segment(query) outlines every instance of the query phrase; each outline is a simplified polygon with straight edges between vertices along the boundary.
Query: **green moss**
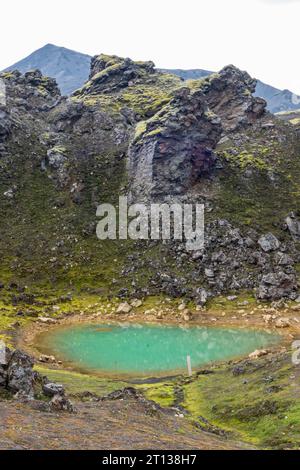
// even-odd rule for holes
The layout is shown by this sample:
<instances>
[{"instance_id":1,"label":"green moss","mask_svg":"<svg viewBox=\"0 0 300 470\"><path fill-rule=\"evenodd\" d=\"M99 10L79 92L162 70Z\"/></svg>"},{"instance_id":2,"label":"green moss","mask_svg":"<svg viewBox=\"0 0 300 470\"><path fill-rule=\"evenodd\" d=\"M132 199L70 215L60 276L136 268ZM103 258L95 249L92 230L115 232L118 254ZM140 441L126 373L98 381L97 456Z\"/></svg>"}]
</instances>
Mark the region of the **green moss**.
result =
<instances>
[{"instance_id":1,"label":"green moss","mask_svg":"<svg viewBox=\"0 0 300 470\"><path fill-rule=\"evenodd\" d=\"M169 407L174 405L175 396L174 395L174 384L162 383L164 384L157 384L143 385L138 387L145 395L147 399L152 400L159 404L161 406Z\"/></svg>"},{"instance_id":2,"label":"green moss","mask_svg":"<svg viewBox=\"0 0 300 470\"><path fill-rule=\"evenodd\" d=\"M144 134L147 128L147 123L144 121L140 121L136 126L134 138L134 140L136 140L143 134Z\"/></svg>"},{"instance_id":3,"label":"green moss","mask_svg":"<svg viewBox=\"0 0 300 470\"><path fill-rule=\"evenodd\" d=\"M298 118L294 118L289 121L294 125L296 125L300 124L300 117Z\"/></svg>"},{"instance_id":4,"label":"green moss","mask_svg":"<svg viewBox=\"0 0 300 470\"><path fill-rule=\"evenodd\" d=\"M65 388L68 394L74 395L81 394L85 392L89 392L99 396L103 396L126 386L124 382L116 380L104 378L76 372L63 370L57 370L44 367L39 365L34 368L41 374L48 377L52 381L63 385Z\"/></svg>"},{"instance_id":5,"label":"green moss","mask_svg":"<svg viewBox=\"0 0 300 470\"><path fill-rule=\"evenodd\" d=\"M283 220L291 210L298 211L300 207L299 199L300 189L300 145L293 132L284 124L278 124L278 132L283 135L282 142L273 136L270 137L267 130L248 129L244 131L246 138L243 145L236 146L232 140L220 146L217 150L223 165L222 171L219 172L219 187L214 199L216 210L209 214L207 218L219 216L226 219L238 226L250 226L260 231L265 230L276 231L274 221Z\"/></svg>"},{"instance_id":6,"label":"green moss","mask_svg":"<svg viewBox=\"0 0 300 470\"><path fill-rule=\"evenodd\" d=\"M14 74L12 72L8 71L9 72L2 72L1 74L1 78L6 79L14 78Z\"/></svg>"},{"instance_id":7,"label":"green moss","mask_svg":"<svg viewBox=\"0 0 300 470\"><path fill-rule=\"evenodd\" d=\"M187 85L190 89L195 90L201 89L201 87L203 83L204 79L190 79L185 81L186 87Z\"/></svg>"},{"instance_id":8,"label":"green moss","mask_svg":"<svg viewBox=\"0 0 300 470\"><path fill-rule=\"evenodd\" d=\"M93 84L92 83L100 80L106 78L108 78L111 74L116 73L117 73L122 69L123 65L122 63L114 63L110 65L109 65L103 70L94 75L89 83Z\"/></svg>"},{"instance_id":9,"label":"green moss","mask_svg":"<svg viewBox=\"0 0 300 470\"><path fill-rule=\"evenodd\" d=\"M232 153L225 151L219 154L221 158L226 160L229 164L237 167L243 170L248 167L253 168L259 170L266 170L270 169L264 159L247 152L248 151L243 151L238 154ZM265 155L268 151L268 149L261 150L261 155Z\"/></svg>"},{"instance_id":10,"label":"green moss","mask_svg":"<svg viewBox=\"0 0 300 470\"><path fill-rule=\"evenodd\" d=\"M115 90L111 93L93 93L93 83L98 80L110 75L112 73L118 72L118 68L122 66L122 62L117 62L95 75L92 80L85 85L72 99L76 101L82 101L89 106L98 106L109 113L120 112L121 109L125 107L132 109L136 114L138 119L150 118L165 105L169 102L172 97L173 90L182 85L181 79L172 75L156 73L148 74L141 66L139 80L135 83L120 90Z\"/></svg>"},{"instance_id":11,"label":"green moss","mask_svg":"<svg viewBox=\"0 0 300 470\"><path fill-rule=\"evenodd\" d=\"M67 149L63 146L58 146L58 145L56 146L51 149L53 152L65 155L67 153Z\"/></svg>"},{"instance_id":12,"label":"green moss","mask_svg":"<svg viewBox=\"0 0 300 470\"><path fill-rule=\"evenodd\" d=\"M229 369L223 368L216 370L214 374L202 377L184 386L184 405L190 412L194 419L202 415L216 426L236 434L236 436L264 448L299 448L300 424L299 418L300 404L294 401L289 377L293 373L292 366L286 363L291 359L287 357L275 363L265 361L265 367L249 368L248 373L240 376L234 376ZM264 379L269 376L273 377L271 383Z\"/></svg>"}]
</instances>

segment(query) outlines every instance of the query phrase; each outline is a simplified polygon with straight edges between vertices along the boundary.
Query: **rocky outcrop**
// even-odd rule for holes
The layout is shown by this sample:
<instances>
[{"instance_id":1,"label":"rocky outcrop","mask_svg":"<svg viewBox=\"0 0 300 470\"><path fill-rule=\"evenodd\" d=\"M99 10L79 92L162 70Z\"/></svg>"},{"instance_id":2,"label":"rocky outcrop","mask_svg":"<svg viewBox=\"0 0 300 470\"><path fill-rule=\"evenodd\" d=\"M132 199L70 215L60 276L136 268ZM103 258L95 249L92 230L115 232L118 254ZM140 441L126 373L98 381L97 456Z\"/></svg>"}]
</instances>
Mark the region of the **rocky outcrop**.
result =
<instances>
[{"instance_id":1,"label":"rocky outcrop","mask_svg":"<svg viewBox=\"0 0 300 470\"><path fill-rule=\"evenodd\" d=\"M202 90L206 98L209 108L221 118L223 127L226 132L230 132L253 123L265 113L267 102L263 99L252 96L255 91L257 81L251 77L248 73L240 70L232 65L224 67L219 73L214 74L203 81Z\"/></svg>"},{"instance_id":2,"label":"rocky outcrop","mask_svg":"<svg viewBox=\"0 0 300 470\"><path fill-rule=\"evenodd\" d=\"M33 370L34 362L32 358L27 354L19 350L11 351L8 347L0 354L0 387L13 395L18 399L28 399L33 400L42 394L47 398L51 399L48 403L44 404L43 408L50 411L63 411L74 412L74 407L67 397L63 386L49 381L47 377L43 377L38 373Z\"/></svg>"},{"instance_id":3,"label":"rocky outcrop","mask_svg":"<svg viewBox=\"0 0 300 470\"><path fill-rule=\"evenodd\" d=\"M192 87L182 87L173 92L173 99L147 121L138 122L135 134L129 148L131 187L133 198L142 197L154 198L169 195L183 194L197 181L206 176L211 174L215 161L213 150L220 139L222 132L226 134L251 125L259 120L265 114L266 102L259 98L255 98L252 94L255 89L256 81L247 74L232 66L227 66L221 72L201 81Z\"/></svg>"},{"instance_id":4,"label":"rocky outcrop","mask_svg":"<svg viewBox=\"0 0 300 470\"><path fill-rule=\"evenodd\" d=\"M13 393L19 396L23 396L32 398L34 395L34 385L36 378L33 368L34 363L31 357L24 353L18 350L13 351L7 350L7 359L6 370L4 374L6 378L6 388Z\"/></svg>"},{"instance_id":5,"label":"rocky outcrop","mask_svg":"<svg viewBox=\"0 0 300 470\"><path fill-rule=\"evenodd\" d=\"M0 73L0 77L4 82L6 89L7 103L7 107L10 108L10 104L14 101L14 105L17 105L20 109L38 112L47 111L57 103L61 96L56 82L53 78L44 77L39 70L33 70L22 75L21 73L17 71Z\"/></svg>"},{"instance_id":6,"label":"rocky outcrop","mask_svg":"<svg viewBox=\"0 0 300 470\"><path fill-rule=\"evenodd\" d=\"M269 273L263 276L259 285L257 292L257 298L260 300L278 300L284 298L289 298L294 300L297 296L297 283L296 276L292 274L287 274L281 271L274 273Z\"/></svg>"},{"instance_id":7,"label":"rocky outcrop","mask_svg":"<svg viewBox=\"0 0 300 470\"><path fill-rule=\"evenodd\" d=\"M60 92L54 79L42 76L40 70L33 70L22 75L20 72L16 71L0 73L0 80L5 92L5 99L0 105L0 153L5 151L7 147L9 137L18 142L21 138L17 134L23 132L27 137L35 130L36 134L41 134L45 130L47 117L45 115L59 103L61 99Z\"/></svg>"},{"instance_id":8,"label":"rocky outcrop","mask_svg":"<svg viewBox=\"0 0 300 470\"><path fill-rule=\"evenodd\" d=\"M146 75L155 73L154 64L153 62L136 62L128 58L122 58L115 56L102 55L93 57L91 63L91 71L88 83L83 88L84 92L93 94L106 93L112 93L120 90L126 87L131 86L138 80L144 79Z\"/></svg>"},{"instance_id":9,"label":"rocky outcrop","mask_svg":"<svg viewBox=\"0 0 300 470\"><path fill-rule=\"evenodd\" d=\"M190 188L197 179L208 174L211 170L215 161L213 150L221 135L221 123L219 118L209 111L204 97L200 90L193 91L185 87L174 92L174 96L170 103L164 107L152 118L137 125L135 135L129 149L129 159L131 182L130 187L133 199L149 199L167 195L182 194Z\"/></svg>"}]
</instances>

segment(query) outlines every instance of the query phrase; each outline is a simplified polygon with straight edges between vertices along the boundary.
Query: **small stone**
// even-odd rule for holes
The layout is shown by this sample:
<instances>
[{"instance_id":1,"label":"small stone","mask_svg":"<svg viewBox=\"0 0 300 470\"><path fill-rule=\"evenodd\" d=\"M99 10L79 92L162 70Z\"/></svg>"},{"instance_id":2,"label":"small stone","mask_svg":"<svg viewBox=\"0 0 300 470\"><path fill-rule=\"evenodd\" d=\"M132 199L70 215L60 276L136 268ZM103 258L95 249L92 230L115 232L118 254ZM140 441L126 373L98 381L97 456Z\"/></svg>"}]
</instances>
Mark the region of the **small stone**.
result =
<instances>
[{"instance_id":1,"label":"small stone","mask_svg":"<svg viewBox=\"0 0 300 470\"><path fill-rule=\"evenodd\" d=\"M183 310L182 314L184 321L188 321L187 322L191 320L192 319L192 315L190 311L188 309L184 309L186 310Z\"/></svg>"},{"instance_id":2,"label":"small stone","mask_svg":"<svg viewBox=\"0 0 300 470\"><path fill-rule=\"evenodd\" d=\"M45 395L49 397L53 397L56 395L64 395L65 391L63 386L59 384L53 383L46 383L48 384L44 384L42 388Z\"/></svg>"},{"instance_id":3,"label":"small stone","mask_svg":"<svg viewBox=\"0 0 300 470\"><path fill-rule=\"evenodd\" d=\"M183 303L179 305L178 308L179 311L184 311L186 308L186 304Z\"/></svg>"},{"instance_id":4,"label":"small stone","mask_svg":"<svg viewBox=\"0 0 300 470\"><path fill-rule=\"evenodd\" d=\"M268 314L264 315L263 316L263 320L266 322L264 323L269 323L271 321L272 317L272 315Z\"/></svg>"},{"instance_id":5,"label":"small stone","mask_svg":"<svg viewBox=\"0 0 300 470\"><path fill-rule=\"evenodd\" d=\"M126 313L124 314L130 313L131 309L132 311L132 306L130 305L126 302L122 303L118 306L116 313Z\"/></svg>"},{"instance_id":6,"label":"small stone","mask_svg":"<svg viewBox=\"0 0 300 470\"><path fill-rule=\"evenodd\" d=\"M250 353L248 357L251 359L256 359L260 357L264 356L268 354L268 351L266 350L255 350L254 352Z\"/></svg>"},{"instance_id":7,"label":"small stone","mask_svg":"<svg viewBox=\"0 0 300 470\"><path fill-rule=\"evenodd\" d=\"M52 399L49 404L49 407L50 411L63 411L71 413L73 413L76 411L73 405L69 399L64 396L57 394Z\"/></svg>"},{"instance_id":8,"label":"small stone","mask_svg":"<svg viewBox=\"0 0 300 470\"><path fill-rule=\"evenodd\" d=\"M46 363L55 363L57 362L55 357L53 356L45 355L41 355L39 358L39 362Z\"/></svg>"},{"instance_id":9,"label":"small stone","mask_svg":"<svg viewBox=\"0 0 300 470\"><path fill-rule=\"evenodd\" d=\"M280 317L282 318L278 318L275 322L275 327L278 328L286 328L291 326L290 320L287 318L286 318Z\"/></svg>"},{"instance_id":10,"label":"small stone","mask_svg":"<svg viewBox=\"0 0 300 470\"><path fill-rule=\"evenodd\" d=\"M136 299L131 302L131 306L134 308L138 308L142 306L143 304L143 302L141 300L137 299Z\"/></svg>"},{"instance_id":11,"label":"small stone","mask_svg":"<svg viewBox=\"0 0 300 470\"><path fill-rule=\"evenodd\" d=\"M3 196L7 198L8 199L13 199L14 197L14 193L13 189L10 189L6 191L3 194Z\"/></svg>"},{"instance_id":12,"label":"small stone","mask_svg":"<svg viewBox=\"0 0 300 470\"><path fill-rule=\"evenodd\" d=\"M38 321L45 324L56 324L57 322L57 320L47 317L38 317Z\"/></svg>"},{"instance_id":13,"label":"small stone","mask_svg":"<svg viewBox=\"0 0 300 470\"><path fill-rule=\"evenodd\" d=\"M205 271L205 276L209 278L213 278L214 276L214 271L212 269L206 268Z\"/></svg>"}]
</instances>

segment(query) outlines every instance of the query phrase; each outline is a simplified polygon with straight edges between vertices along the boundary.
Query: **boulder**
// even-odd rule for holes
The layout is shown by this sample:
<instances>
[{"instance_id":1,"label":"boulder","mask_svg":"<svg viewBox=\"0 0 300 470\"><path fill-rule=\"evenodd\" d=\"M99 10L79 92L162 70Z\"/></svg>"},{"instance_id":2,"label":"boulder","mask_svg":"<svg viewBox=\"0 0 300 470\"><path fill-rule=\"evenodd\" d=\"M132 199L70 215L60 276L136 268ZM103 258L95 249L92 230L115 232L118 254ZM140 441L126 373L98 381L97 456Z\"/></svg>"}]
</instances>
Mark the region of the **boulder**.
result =
<instances>
[{"instance_id":1,"label":"boulder","mask_svg":"<svg viewBox=\"0 0 300 470\"><path fill-rule=\"evenodd\" d=\"M187 322L191 321L193 317L191 312L187 309L186 309L182 311L182 317L185 322Z\"/></svg>"},{"instance_id":2,"label":"boulder","mask_svg":"<svg viewBox=\"0 0 300 470\"><path fill-rule=\"evenodd\" d=\"M70 400L65 396L60 394L55 394L57 395L54 395L49 404L49 410L53 412L60 412L62 411L70 413L74 413L76 410L74 406Z\"/></svg>"},{"instance_id":3,"label":"boulder","mask_svg":"<svg viewBox=\"0 0 300 470\"><path fill-rule=\"evenodd\" d=\"M45 395L49 397L53 397L56 395L64 395L65 393L64 387L62 385L54 383L48 382L50 383L44 383L42 388Z\"/></svg>"},{"instance_id":4,"label":"boulder","mask_svg":"<svg viewBox=\"0 0 300 470\"><path fill-rule=\"evenodd\" d=\"M131 312L130 311L132 310L132 306L127 302L122 302L118 307L116 313L126 314Z\"/></svg>"},{"instance_id":5,"label":"boulder","mask_svg":"<svg viewBox=\"0 0 300 470\"><path fill-rule=\"evenodd\" d=\"M280 245L280 243L276 237L271 233L267 233L267 234L260 237L258 241L258 243L262 250L265 252L275 251L275 250L279 249Z\"/></svg>"},{"instance_id":6,"label":"boulder","mask_svg":"<svg viewBox=\"0 0 300 470\"><path fill-rule=\"evenodd\" d=\"M178 308L179 311L184 311L186 308L186 304L183 303L179 305Z\"/></svg>"},{"instance_id":7,"label":"boulder","mask_svg":"<svg viewBox=\"0 0 300 470\"><path fill-rule=\"evenodd\" d=\"M208 299L208 293L204 288L200 288L196 290L195 297L195 301L197 305L201 307L205 305Z\"/></svg>"},{"instance_id":8,"label":"boulder","mask_svg":"<svg viewBox=\"0 0 300 470\"><path fill-rule=\"evenodd\" d=\"M72 404L65 395L65 391L63 386L49 381L47 377L43 377L38 373L33 370L34 361L29 355L19 350L10 351L7 347L5 357L0 354L0 387L12 393L18 398L34 400L37 392L40 394L40 386L45 397L52 398L50 402L46 404L46 409L52 411L66 411L73 412L74 408Z\"/></svg>"},{"instance_id":9,"label":"boulder","mask_svg":"<svg viewBox=\"0 0 300 470\"><path fill-rule=\"evenodd\" d=\"M16 349L12 354L6 367L7 378L7 382L6 386L8 390L14 393L17 393L23 396L33 397L34 393L34 389L35 375L33 368L34 362L30 356Z\"/></svg>"},{"instance_id":10,"label":"boulder","mask_svg":"<svg viewBox=\"0 0 300 470\"><path fill-rule=\"evenodd\" d=\"M292 257L285 253L279 252L277 252L274 257L274 262L280 266L292 266L294 263L294 261Z\"/></svg>"},{"instance_id":11,"label":"boulder","mask_svg":"<svg viewBox=\"0 0 300 470\"><path fill-rule=\"evenodd\" d=\"M282 318L278 318L275 322L275 327L278 328L287 328L291 326L290 320L287 318L286 318L280 317Z\"/></svg>"},{"instance_id":12,"label":"boulder","mask_svg":"<svg viewBox=\"0 0 300 470\"><path fill-rule=\"evenodd\" d=\"M285 222L289 231L291 235L294 240L300 240L300 220L295 217L294 213L291 213L285 220Z\"/></svg>"},{"instance_id":13,"label":"boulder","mask_svg":"<svg viewBox=\"0 0 300 470\"><path fill-rule=\"evenodd\" d=\"M297 289L297 280L295 274L287 274L281 271L276 273L271 272L263 276L260 283L257 291L256 296L259 300L278 300L283 298L287 298L294 299L296 295Z\"/></svg>"}]
</instances>

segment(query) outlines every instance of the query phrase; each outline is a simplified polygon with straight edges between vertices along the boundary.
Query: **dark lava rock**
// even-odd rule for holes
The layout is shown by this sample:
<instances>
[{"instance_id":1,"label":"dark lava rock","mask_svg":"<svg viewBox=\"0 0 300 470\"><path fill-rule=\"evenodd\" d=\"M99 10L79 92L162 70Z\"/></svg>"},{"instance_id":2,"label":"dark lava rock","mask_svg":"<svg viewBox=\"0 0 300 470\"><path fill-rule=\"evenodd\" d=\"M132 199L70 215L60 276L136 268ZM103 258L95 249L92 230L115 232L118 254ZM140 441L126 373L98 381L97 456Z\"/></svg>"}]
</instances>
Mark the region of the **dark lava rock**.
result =
<instances>
[{"instance_id":1,"label":"dark lava rock","mask_svg":"<svg viewBox=\"0 0 300 470\"><path fill-rule=\"evenodd\" d=\"M267 234L262 236L258 241L258 243L262 250L266 252L274 251L280 248L280 243L276 237L271 233L269 233Z\"/></svg>"},{"instance_id":2,"label":"dark lava rock","mask_svg":"<svg viewBox=\"0 0 300 470\"><path fill-rule=\"evenodd\" d=\"M220 119L213 113L209 111L205 98L200 90L193 91L186 87L182 87L175 92L173 99L152 118L139 124L136 129L136 133L129 149L131 188L132 198L142 200L164 195L172 195L181 194L189 188L196 179L210 172L215 162L213 151L220 137L222 129Z\"/></svg>"},{"instance_id":3,"label":"dark lava rock","mask_svg":"<svg viewBox=\"0 0 300 470\"><path fill-rule=\"evenodd\" d=\"M277 272L272 272L267 274L263 276L259 285L256 295L259 300L278 300L284 298L288 298L292 299L296 298L297 294L297 280L295 274L287 274L282 271Z\"/></svg>"},{"instance_id":4,"label":"dark lava rock","mask_svg":"<svg viewBox=\"0 0 300 470\"><path fill-rule=\"evenodd\" d=\"M66 396L59 394L55 394L57 395L54 395L48 406L50 411L55 412L66 411L64 412L72 413L76 412L76 410L74 406Z\"/></svg>"},{"instance_id":5,"label":"dark lava rock","mask_svg":"<svg viewBox=\"0 0 300 470\"><path fill-rule=\"evenodd\" d=\"M86 91L90 93L111 93L126 87L133 83L137 80L143 78L147 74L154 74L155 72L154 63L150 61L148 62L135 62L128 58L122 58L115 56L109 56L102 54L99 56L92 57L91 66L90 81L86 87Z\"/></svg>"},{"instance_id":6,"label":"dark lava rock","mask_svg":"<svg viewBox=\"0 0 300 470\"><path fill-rule=\"evenodd\" d=\"M223 68L220 72L205 79L202 86L202 90L206 98L209 108L217 114L221 118L223 129L227 132L235 130L253 123L259 118L264 115L267 104L265 100L261 98L257 98L252 95L256 87L257 81L251 77L248 73L240 70L232 65Z\"/></svg>"},{"instance_id":7,"label":"dark lava rock","mask_svg":"<svg viewBox=\"0 0 300 470\"><path fill-rule=\"evenodd\" d=\"M16 350L11 353L9 351L7 359L7 364L1 366L5 368L6 382L6 388L10 391L18 394L21 396L33 397L34 393L34 388L35 374L33 370L33 365L34 363L31 357L24 353L18 350Z\"/></svg>"},{"instance_id":8,"label":"dark lava rock","mask_svg":"<svg viewBox=\"0 0 300 470\"><path fill-rule=\"evenodd\" d=\"M19 350L12 351L5 347L5 354L2 353L0 357L0 387L14 394L16 398L35 400L36 395L40 395L40 387L44 395L53 399L48 403L44 403L43 408L52 411L64 411L73 412L74 408L72 404L65 395L65 391L63 386L49 381L47 377L43 377L38 373L33 370L34 362L32 358L27 354Z\"/></svg>"},{"instance_id":9,"label":"dark lava rock","mask_svg":"<svg viewBox=\"0 0 300 470\"><path fill-rule=\"evenodd\" d=\"M296 218L295 214L293 213L291 213L285 220L286 225L291 235L295 240L299 241L300 239L300 220Z\"/></svg>"},{"instance_id":10,"label":"dark lava rock","mask_svg":"<svg viewBox=\"0 0 300 470\"><path fill-rule=\"evenodd\" d=\"M42 388L45 395L49 397L53 397L56 395L64 395L65 393L64 387L62 385L54 383L48 382L50 383L45 383Z\"/></svg>"}]
</instances>

